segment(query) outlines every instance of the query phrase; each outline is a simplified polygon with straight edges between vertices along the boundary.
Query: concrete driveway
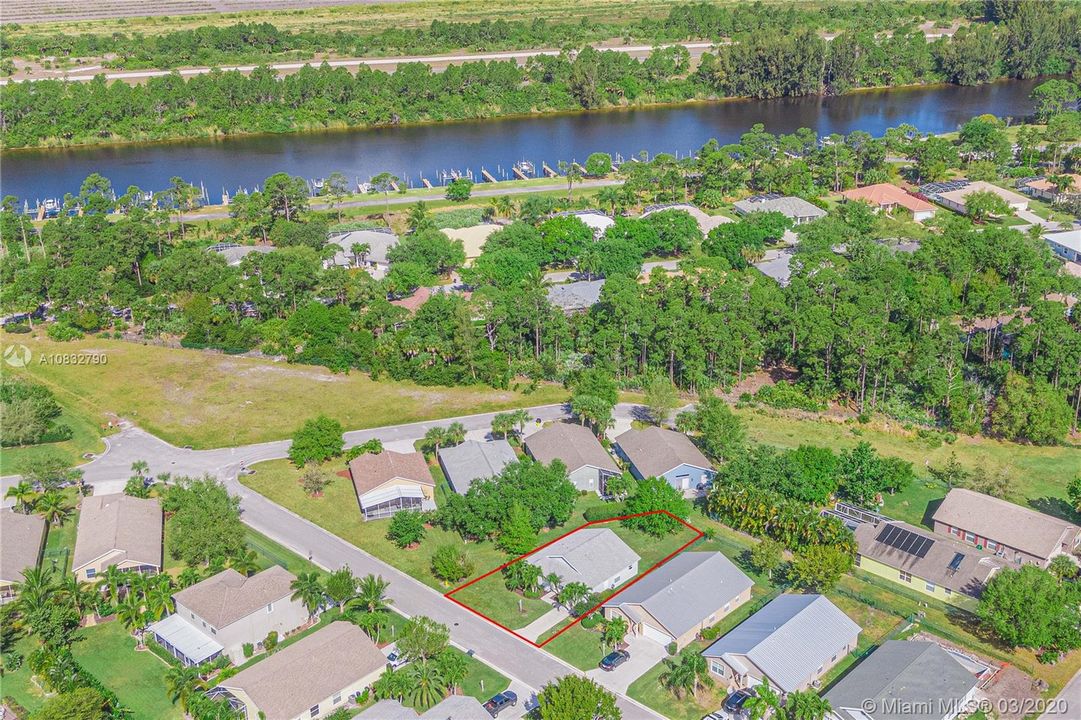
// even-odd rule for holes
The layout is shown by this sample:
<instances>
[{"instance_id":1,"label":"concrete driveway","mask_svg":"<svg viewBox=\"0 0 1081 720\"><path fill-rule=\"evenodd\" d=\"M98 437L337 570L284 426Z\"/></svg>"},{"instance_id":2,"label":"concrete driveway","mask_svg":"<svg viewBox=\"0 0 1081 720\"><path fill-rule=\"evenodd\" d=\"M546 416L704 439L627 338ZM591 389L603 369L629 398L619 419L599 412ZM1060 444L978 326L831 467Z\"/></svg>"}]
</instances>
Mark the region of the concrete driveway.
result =
<instances>
[{"instance_id":1,"label":"concrete driveway","mask_svg":"<svg viewBox=\"0 0 1081 720\"><path fill-rule=\"evenodd\" d=\"M598 667L585 673L599 684L619 694L625 694L629 685L647 672L668 655L664 647L656 642L641 636L628 636L627 641L631 658L613 671L607 672Z\"/></svg>"}]
</instances>

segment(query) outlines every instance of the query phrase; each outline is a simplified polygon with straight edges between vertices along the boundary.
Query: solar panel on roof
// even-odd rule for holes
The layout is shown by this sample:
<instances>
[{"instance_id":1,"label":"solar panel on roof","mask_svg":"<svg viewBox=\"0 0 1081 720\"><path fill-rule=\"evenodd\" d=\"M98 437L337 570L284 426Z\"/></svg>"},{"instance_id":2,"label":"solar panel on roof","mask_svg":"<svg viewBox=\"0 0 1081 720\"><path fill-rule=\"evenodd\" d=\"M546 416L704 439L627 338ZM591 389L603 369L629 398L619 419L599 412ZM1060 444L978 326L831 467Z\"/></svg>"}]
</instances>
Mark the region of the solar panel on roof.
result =
<instances>
[{"instance_id":1,"label":"solar panel on roof","mask_svg":"<svg viewBox=\"0 0 1081 720\"><path fill-rule=\"evenodd\" d=\"M901 551L919 558L923 558L934 544L933 540L898 526L890 524L886 524L877 536L876 540Z\"/></svg>"}]
</instances>

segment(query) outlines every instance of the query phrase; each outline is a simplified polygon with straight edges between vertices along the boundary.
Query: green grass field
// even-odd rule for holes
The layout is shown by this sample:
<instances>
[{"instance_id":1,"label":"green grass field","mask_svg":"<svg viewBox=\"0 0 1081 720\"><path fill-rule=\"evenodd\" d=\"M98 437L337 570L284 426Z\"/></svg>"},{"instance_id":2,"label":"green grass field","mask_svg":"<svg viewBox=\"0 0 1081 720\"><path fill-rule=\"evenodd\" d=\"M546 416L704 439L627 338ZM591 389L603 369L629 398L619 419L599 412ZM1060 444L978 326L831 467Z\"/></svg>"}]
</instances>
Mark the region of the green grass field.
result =
<instances>
[{"instance_id":1,"label":"green grass field","mask_svg":"<svg viewBox=\"0 0 1081 720\"><path fill-rule=\"evenodd\" d=\"M182 718L182 711L171 703L164 682L163 675L168 666L149 651L135 651L136 641L119 622L111 622L86 629L83 641L75 644L73 651L77 660L106 686L115 692L123 704L133 711L133 716L137 718Z\"/></svg>"},{"instance_id":2,"label":"green grass field","mask_svg":"<svg viewBox=\"0 0 1081 720\"><path fill-rule=\"evenodd\" d=\"M346 428L355 429L564 401L568 395L561 387L545 385L528 395L516 390L496 390L486 387L427 387L385 380L375 382L365 373L334 374L323 368L191 350L168 348L95 338L57 344L41 336L18 336L35 353L77 353L93 350L105 353L109 361L104 366L33 364L12 373L23 373L50 387L69 412L80 416L92 427L99 427L111 413L123 417L173 444L209 448L288 438L304 419L323 413L340 421ZM80 452L100 449L97 441Z\"/></svg>"},{"instance_id":3,"label":"green grass field","mask_svg":"<svg viewBox=\"0 0 1081 720\"><path fill-rule=\"evenodd\" d=\"M72 437L64 441L21 447L4 448L0 454L0 475L12 474L26 463L45 455L56 454L72 465L82 462L81 457L86 452L101 452L105 446L100 437L105 430L88 415L65 407L57 423L69 427L72 431Z\"/></svg>"}]
</instances>

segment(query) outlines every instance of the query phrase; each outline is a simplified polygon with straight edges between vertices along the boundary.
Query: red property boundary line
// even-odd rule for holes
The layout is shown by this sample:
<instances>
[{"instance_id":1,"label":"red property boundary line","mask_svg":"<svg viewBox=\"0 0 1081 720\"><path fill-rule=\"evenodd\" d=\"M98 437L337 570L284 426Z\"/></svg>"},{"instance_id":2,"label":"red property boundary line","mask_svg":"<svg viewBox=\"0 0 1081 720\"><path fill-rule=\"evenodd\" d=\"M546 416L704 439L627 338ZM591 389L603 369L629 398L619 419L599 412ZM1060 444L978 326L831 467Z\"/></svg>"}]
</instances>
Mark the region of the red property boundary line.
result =
<instances>
[{"instance_id":1,"label":"red property boundary line","mask_svg":"<svg viewBox=\"0 0 1081 720\"><path fill-rule=\"evenodd\" d=\"M635 584L703 537L705 533L701 530L666 510L656 510L647 512L626 515L588 522L563 534L523 555L515 558L480 576L446 592L444 597L525 642L537 648L541 648L574 626ZM456 593L491 576L578 531L596 525L658 514L667 515L695 533L693 538L654 564L607 598L580 615L575 620L540 644L523 636L506 626L452 596Z\"/></svg>"}]
</instances>

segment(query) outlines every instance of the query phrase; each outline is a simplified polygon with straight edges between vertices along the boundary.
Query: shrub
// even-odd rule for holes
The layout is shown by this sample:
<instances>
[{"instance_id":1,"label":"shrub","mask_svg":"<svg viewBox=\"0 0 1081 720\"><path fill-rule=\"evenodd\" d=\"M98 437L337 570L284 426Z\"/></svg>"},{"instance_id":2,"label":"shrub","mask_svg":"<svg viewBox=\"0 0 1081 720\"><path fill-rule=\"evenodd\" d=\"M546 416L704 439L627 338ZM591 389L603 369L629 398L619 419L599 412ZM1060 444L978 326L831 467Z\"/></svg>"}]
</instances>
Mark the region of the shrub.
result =
<instances>
[{"instance_id":1,"label":"shrub","mask_svg":"<svg viewBox=\"0 0 1081 720\"><path fill-rule=\"evenodd\" d=\"M592 613L581 620L581 626L586 629L591 629L602 623L602 617L600 613Z\"/></svg>"},{"instance_id":2,"label":"shrub","mask_svg":"<svg viewBox=\"0 0 1081 720\"><path fill-rule=\"evenodd\" d=\"M393 515L388 531L387 536L398 547L403 549L420 542L425 534L424 522L423 518L419 513L409 510L401 510Z\"/></svg>"},{"instance_id":3,"label":"shrub","mask_svg":"<svg viewBox=\"0 0 1081 720\"><path fill-rule=\"evenodd\" d=\"M718 638L720 634L720 627L716 625L707 627L702 630L701 635L702 639L709 641L712 641Z\"/></svg>"},{"instance_id":4,"label":"shrub","mask_svg":"<svg viewBox=\"0 0 1081 720\"><path fill-rule=\"evenodd\" d=\"M307 420L301 428L294 433L292 444L289 451L290 460L299 467L311 462L320 463L341 455L344 444L343 429L340 423L325 416L321 415L316 418Z\"/></svg>"},{"instance_id":5,"label":"shrub","mask_svg":"<svg viewBox=\"0 0 1081 720\"><path fill-rule=\"evenodd\" d=\"M666 646L666 650L669 656L674 656L677 654L678 650L677 644L673 641Z\"/></svg>"},{"instance_id":6,"label":"shrub","mask_svg":"<svg viewBox=\"0 0 1081 720\"><path fill-rule=\"evenodd\" d=\"M279 637L277 631L270 631L265 638L263 642L263 646L266 652L271 655L278 645Z\"/></svg>"},{"instance_id":7,"label":"shrub","mask_svg":"<svg viewBox=\"0 0 1081 720\"><path fill-rule=\"evenodd\" d=\"M760 388L754 395L755 400L771 407L779 409L799 409L814 412L822 412L825 408L825 404L811 397L801 388L794 384L786 382L780 382L773 385L766 385Z\"/></svg>"},{"instance_id":8,"label":"shrub","mask_svg":"<svg viewBox=\"0 0 1081 720\"><path fill-rule=\"evenodd\" d=\"M84 336L83 332L63 322L57 322L50 325L46 331L49 338L55 341L62 342L82 339Z\"/></svg>"},{"instance_id":9,"label":"shrub","mask_svg":"<svg viewBox=\"0 0 1081 720\"><path fill-rule=\"evenodd\" d=\"M585 521L592 522L604 520L609 520L626 514L626 510L623 503L610 503L600 506L587 508L583 514Z\"/></svg>"},{"instance_id":10,"label":"shrub","mask_svg":"<svg viewBox=\"0 0 1081 720\"><path fill-rule=\"evenodd\" d=\"M28 325L19 323L21 324L14 324L8 325L3 328L6 333L15 334L27 334L32 331Z\"/></svg>"},{"instance_id":11,"label":"shrub","mask_svg":"<svg viewBox=\"0 0 1081 720\"><path fill-rule=\"evenodd\" d=\"M254 645L251 643L244 643L242 647L243 654L245 658L251 658L254 654Z\"/></svg>"}]
</instances>

